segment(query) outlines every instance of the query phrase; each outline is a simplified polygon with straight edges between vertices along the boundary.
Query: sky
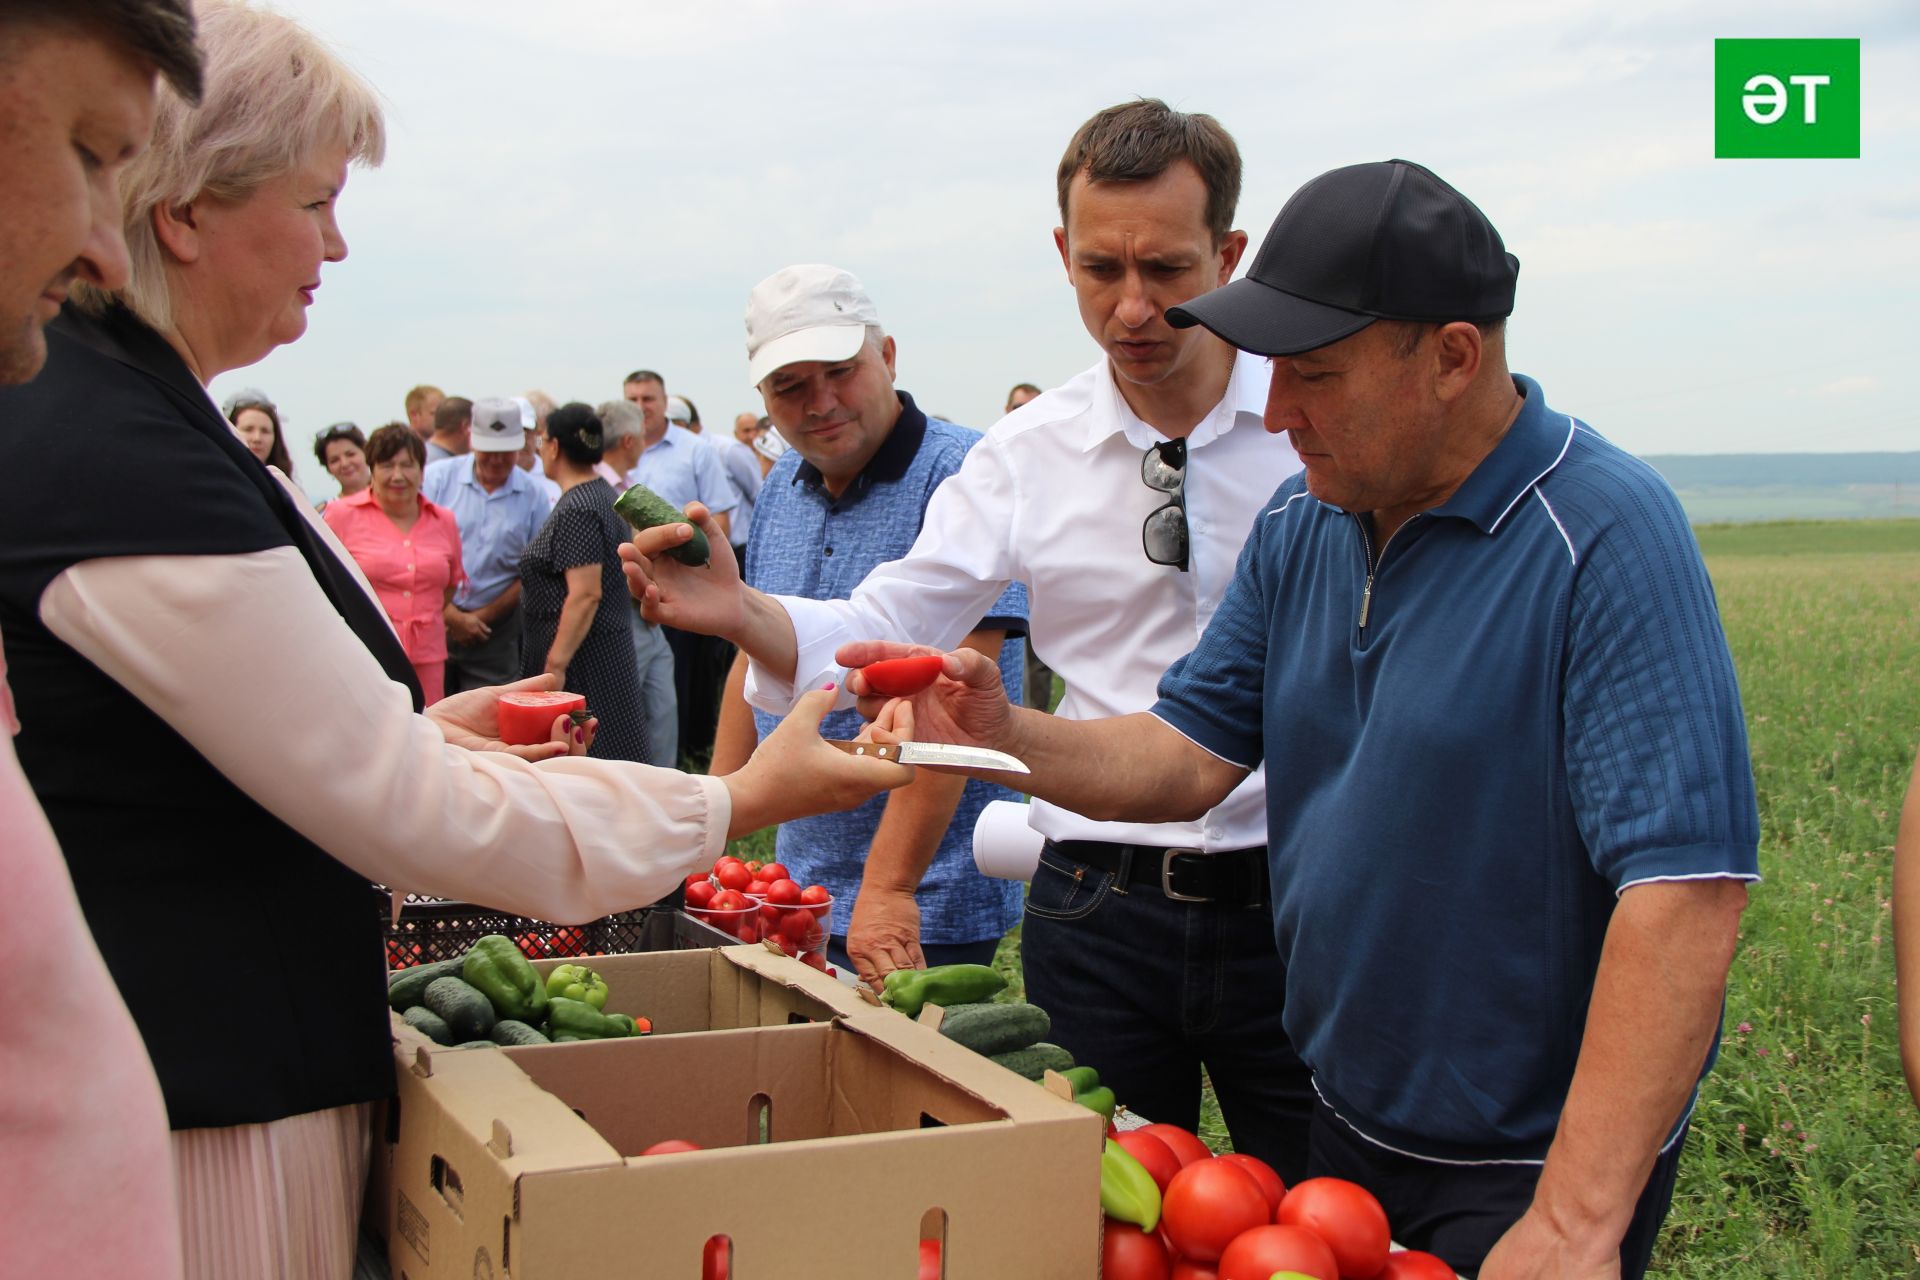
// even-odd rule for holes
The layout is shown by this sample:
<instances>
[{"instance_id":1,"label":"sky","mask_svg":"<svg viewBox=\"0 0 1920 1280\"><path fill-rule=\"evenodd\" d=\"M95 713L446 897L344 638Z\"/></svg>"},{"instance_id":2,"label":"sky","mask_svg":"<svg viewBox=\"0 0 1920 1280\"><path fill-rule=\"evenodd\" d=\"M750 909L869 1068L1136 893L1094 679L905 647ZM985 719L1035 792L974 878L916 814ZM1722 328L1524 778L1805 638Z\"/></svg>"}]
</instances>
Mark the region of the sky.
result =
<instances>
[{"instance_id":1,"label":"sky","mask_svg":"<svg viewBox=\"0 0 1920 1280\"><path fill-rule=\"evenodd\" d=\"M371 428L401 416L404 392L422 381L473 398L542 389L561 401L616 397L627 370L654 368L713 425L762 406L745 373L743 306L753 283L788 263L829 261L861 277L899 348L898 381L927 410L980 429L991 426L1012 383L1059 384L1097 360L1052 243L1055 164L1077 125L1099 108L1143 95L1216 116L1237 138L1246 168L1238 219L1254 254L1285 198L1314 175L1346 164L1401 156L1428 165L1485 210L1522 264L1508 360L1541 383L1549 401L1639 454L1920 450L1920 414L1908 386L1920 262L1920 8L1910 0L1825 0L1821 3L1531 2L1203 5L975 0L959 3L589 0L278 0L381 91L390 135L385 166L353 173L338 209L351 254L325 270L305 338L214 382L216 396L258 385L279 403L305 480L320 478L303 443L336 420ZM1712 156L1715 37L1852 37L1862 40L1862 158L1855 160L1717 160Z\"/></svg>"}]
</instances>

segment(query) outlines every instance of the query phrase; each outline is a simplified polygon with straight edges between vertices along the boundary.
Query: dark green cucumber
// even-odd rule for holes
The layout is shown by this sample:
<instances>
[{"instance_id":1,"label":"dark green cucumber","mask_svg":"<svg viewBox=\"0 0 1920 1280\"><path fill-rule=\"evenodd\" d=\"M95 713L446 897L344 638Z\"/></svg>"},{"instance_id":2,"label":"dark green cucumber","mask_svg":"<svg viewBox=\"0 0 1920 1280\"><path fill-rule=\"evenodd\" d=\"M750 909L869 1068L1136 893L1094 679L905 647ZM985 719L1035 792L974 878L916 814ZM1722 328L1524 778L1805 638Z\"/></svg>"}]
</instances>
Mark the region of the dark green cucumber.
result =
<instances>
[{"instance_id":1,"label":"dark green cucumber","mask_svg":"<svg viewBox=\"0 0 1920 1280\"><path fill-rule=\"evenodd\" d=\"M1058 1072L1067 1071L1075 1065L1072 1056L1060 1046L1043 1041L1014 1051L990 1055L991 1060L1029 1079L1039 1081L1048 1069Z\"/></svg>"},{"instance_id":2,"label":"dark green cucumber","mask_svg":"<svg viewBox=\"0 0 1920 1280\"><path fill-rule=\"evenodd\" d=\"M512 1019L500 1019L493 1027L489 1037L494 1043L503 1046L514 1046L552 1043L548 1037L527 1023Z\"/></svg>"},{"instance_id":3,"label":"dark green cucumber","mask_svg":"<svg viewBox=\"0 0 1920 1280\"><path fill-rule=\"evenodd\" d=\"M1041 1041L1050 1031L1050 1019L1044 1010L1032 1004L977 1002L945 1006L939 1029L941 1034L983 1055L1009 1052Z\"/></svg>"},{"instance_id":4,"label":"dark green cucumber","mask_svg":"<svg viewBox=\"0 0 1920 1280\"><path fill-rule=\"evenodd\" d=\"M436 979L428 985L424 997L426 1007L444 1019L459 1042L486 1039L496 1023L497 1015L486 996L460 978L449 976Z\"/></svg>"},{"instance_id":5,"label":"dark green cucumber","mask_svg":"<svg viewBox=\"0 0 1920 1280\"><path fill-rule=\"evenodd\" d=\"M706 567L710 562L710 547L705 533L679 510L644 485L634 484L618 497L613 510L637 530L645 530L671 524L689 524L694 534L690 541L670 549L667 553L680 563L693 567Z\"/></svg>"},{"instance_id":6,"label":"dark green cucumber","mask_svg":"<svg viewBox=\"0 0 1920 1280\"><path fill-rule=\"evenodd\" d=\"M461 976L464 957L397 970L389 976L389 1003L394 1010L403 1012L409 1008L422 1005L426 986L440 977Z\"/></svg>"},{"instance_id":7,"label":"dark green cucumber","mask_svg":"<svg viewBox=\"0 0 1920 1280\"><path fill-rule=\"evenodd\" d=\"M402 1015L405 1022L438 1044L451 1045L455 1043L455 1035L446 1021L428 1008L416 1005L405 1010Z\"/></svg>"}]
</instances>

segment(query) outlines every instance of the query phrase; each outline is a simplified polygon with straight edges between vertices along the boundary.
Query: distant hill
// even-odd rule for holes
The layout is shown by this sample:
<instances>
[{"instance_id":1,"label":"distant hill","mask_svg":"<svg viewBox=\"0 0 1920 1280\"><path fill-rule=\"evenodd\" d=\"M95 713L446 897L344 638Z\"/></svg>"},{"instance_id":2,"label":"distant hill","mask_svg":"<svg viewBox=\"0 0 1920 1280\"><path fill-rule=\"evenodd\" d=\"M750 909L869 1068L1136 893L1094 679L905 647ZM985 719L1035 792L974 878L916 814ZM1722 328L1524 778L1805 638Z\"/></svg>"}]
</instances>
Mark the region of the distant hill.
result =
<instances>
[{"instance_id":1,"label":"distant hill","mask_svg":"<svg viewBox=\"0 0 1920 1280\"><path fill-rule=\"evenodd\" d=\"M1920 517L1920 452L1669 455L1645 457L1675 489L1692 521L1696 524L1790 520Z\"/></svg>"}]
</instances>

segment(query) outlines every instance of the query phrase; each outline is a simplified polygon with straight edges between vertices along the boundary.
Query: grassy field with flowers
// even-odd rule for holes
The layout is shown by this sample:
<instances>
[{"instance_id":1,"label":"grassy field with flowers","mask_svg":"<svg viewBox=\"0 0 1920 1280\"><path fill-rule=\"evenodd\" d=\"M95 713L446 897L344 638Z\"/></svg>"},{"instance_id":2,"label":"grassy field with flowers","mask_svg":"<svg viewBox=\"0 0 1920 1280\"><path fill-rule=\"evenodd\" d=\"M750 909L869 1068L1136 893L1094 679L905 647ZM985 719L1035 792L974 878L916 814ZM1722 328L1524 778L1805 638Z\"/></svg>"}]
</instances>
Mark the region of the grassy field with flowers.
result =
<instances>
[{"instance_id":1,"label":"grassy field with flowers","mask_svg":"<svg viewBox=\"0 0 1920 1280\"><path fill-rule=\"evenodd\" d=\"M1722 1054L1694 1117L1674 1205L1652 1274L1718 1280L1873 1280L1920 1275L1920 1116L1904 1087L1898 1060L1889 910L1891 852L1904 788L1920 738L1920 521L1709 526L1699 530L1741 681L1762 818L1762 884L1754 888L1730 981ZM998 963L1010 976L1009 999L1021 991L1017 929L1002 946ZM1207 1108L1201 1134L1218 1150L1228 1149L1217 1108Z\"/></svg>"}]
</instances>

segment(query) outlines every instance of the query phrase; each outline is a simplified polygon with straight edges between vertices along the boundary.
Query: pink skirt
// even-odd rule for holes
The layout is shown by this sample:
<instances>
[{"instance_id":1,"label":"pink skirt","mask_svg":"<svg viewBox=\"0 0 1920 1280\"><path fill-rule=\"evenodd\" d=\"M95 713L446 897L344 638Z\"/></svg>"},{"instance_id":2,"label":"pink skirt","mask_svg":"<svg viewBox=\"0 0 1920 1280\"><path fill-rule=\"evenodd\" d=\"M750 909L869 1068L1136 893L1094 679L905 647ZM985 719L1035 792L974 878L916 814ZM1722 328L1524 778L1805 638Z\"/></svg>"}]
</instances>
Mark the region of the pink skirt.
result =
<instances>
[{"instance_id":1,"label":"pink skirt","mask_svg":"<svg viewBox=\"0 0 1920 1280\"><path fill-rule=\"evenodd\" d=\"M371 1140L372 1103L288 1117L268 1124L174 1131L172 1153L180 1207L185 1274L195 1280L348 1280L352 1276Z\"/></svg>"}]
</instances>

